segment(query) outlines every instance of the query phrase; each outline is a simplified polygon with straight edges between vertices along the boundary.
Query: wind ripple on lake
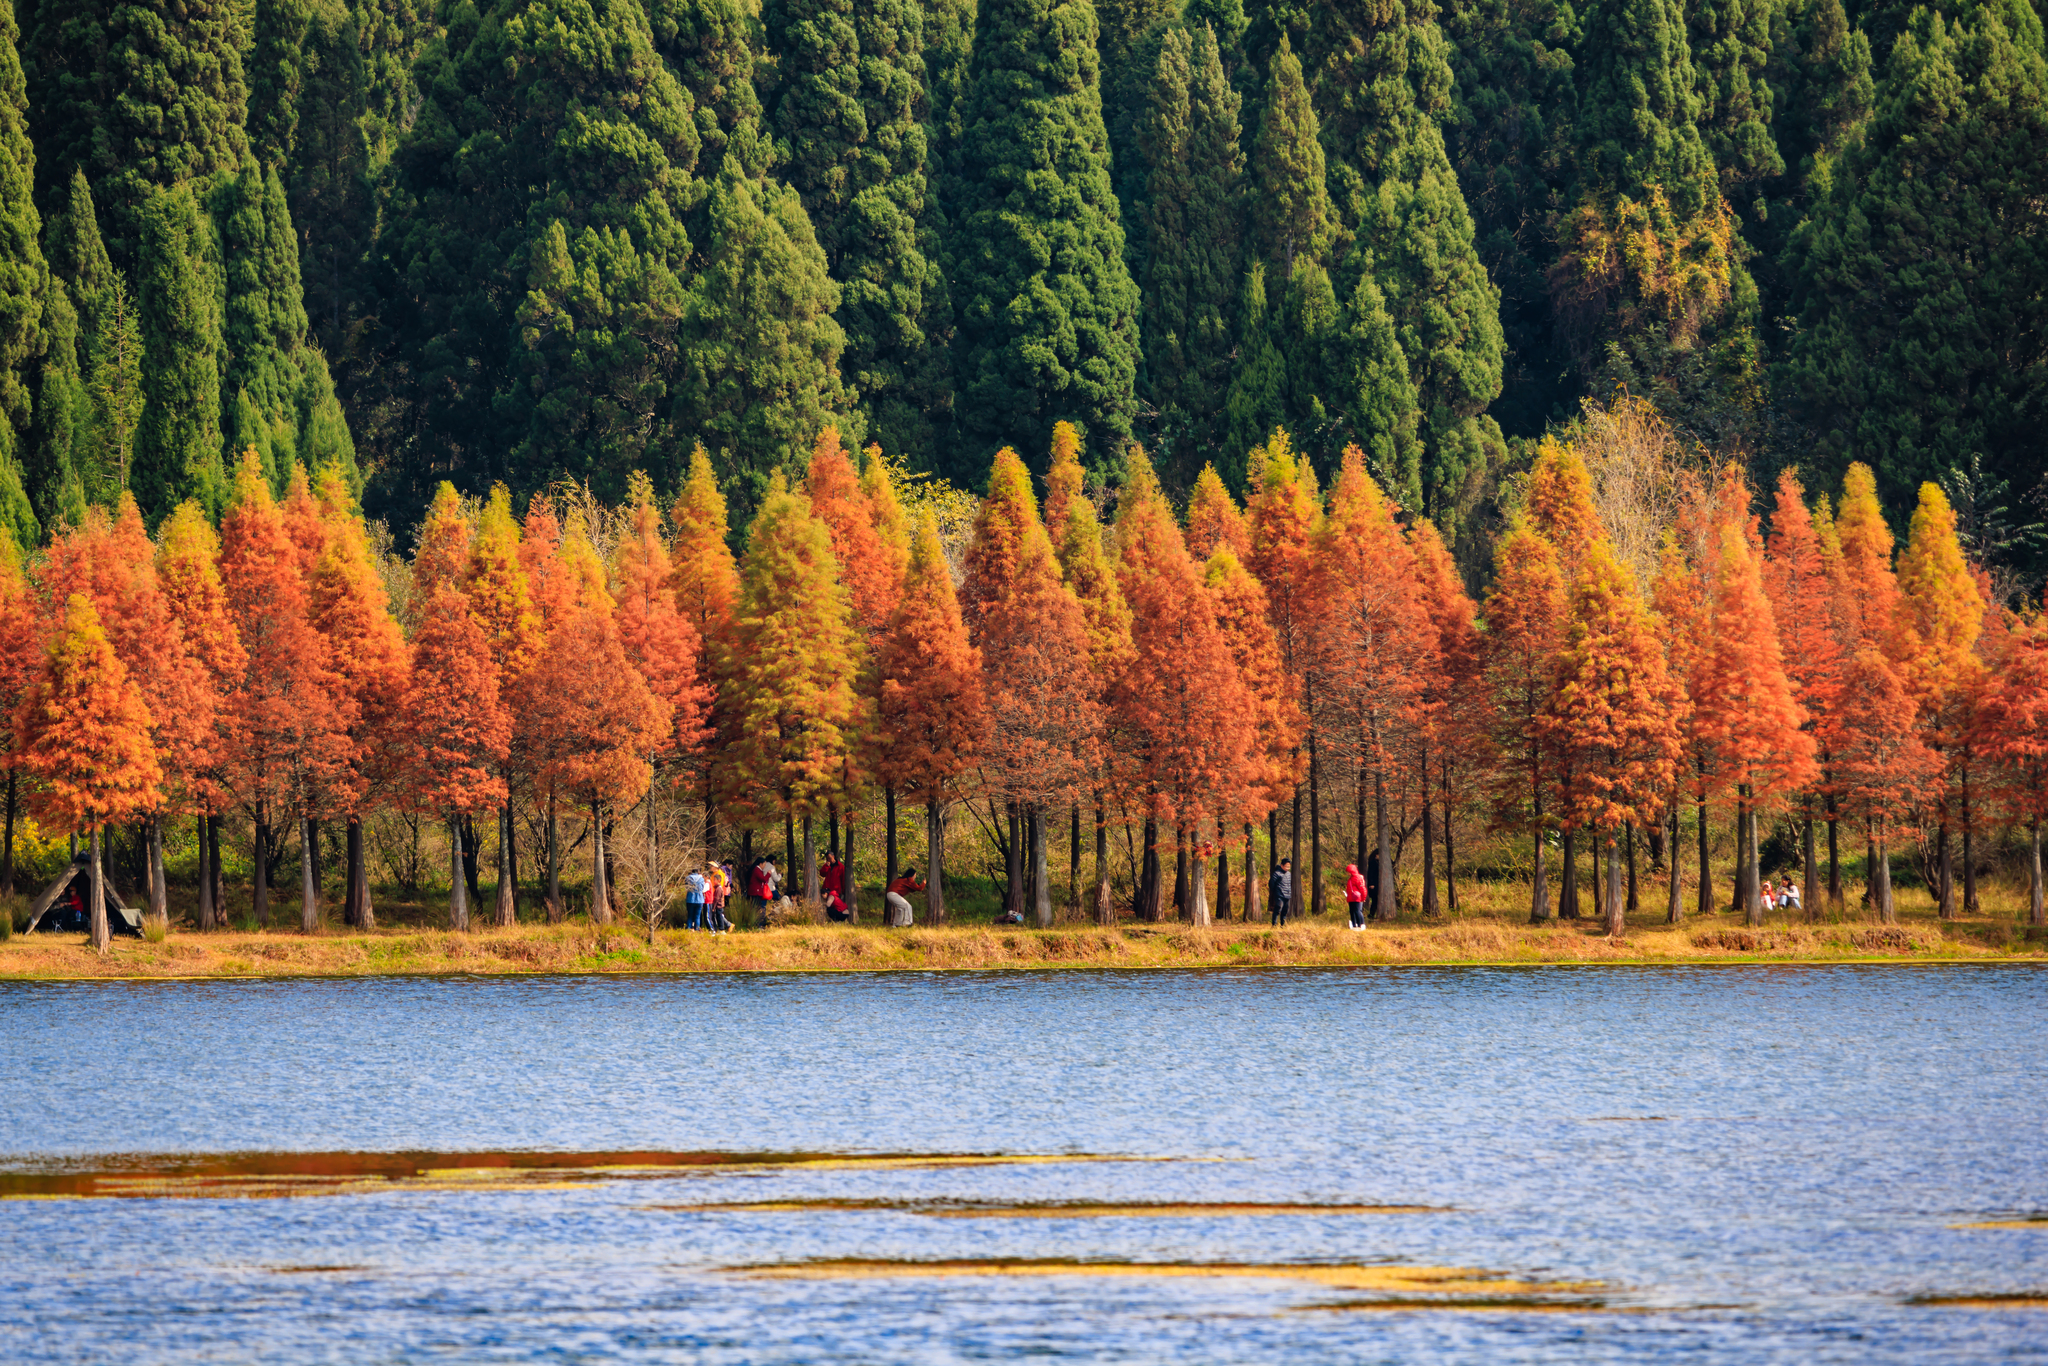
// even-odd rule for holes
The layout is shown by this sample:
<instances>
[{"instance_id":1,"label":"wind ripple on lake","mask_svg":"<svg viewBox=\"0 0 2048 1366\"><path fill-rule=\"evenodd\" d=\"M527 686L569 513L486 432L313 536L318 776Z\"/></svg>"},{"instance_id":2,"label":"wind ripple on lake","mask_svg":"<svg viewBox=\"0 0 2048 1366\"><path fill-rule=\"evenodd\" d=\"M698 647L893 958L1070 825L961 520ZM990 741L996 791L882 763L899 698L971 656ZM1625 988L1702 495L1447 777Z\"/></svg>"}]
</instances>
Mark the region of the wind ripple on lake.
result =
<instances>
[{"instance_id":1,"label":"wind ripple on lake","mask_svg":"<svg viewBox=\"0 0 2048 1366\"><path fill-rule=\"evenodd\" d=\"M2048 1292L2048 1232L2023 1222L2048 1207L2039 1147L2048 1117L2040 1037L2048 977L2028 969L1715 968L589 979L18 985L1 986L0 1150L38 1167L128 1152L602 1150L837 1154L1118 1154L1203 1161L755 1171L727 1212L684 1217L644 1207L704 1201L702 1177L683 1176L534 1191L394 1190L340 1200L0 1201L0 1232L18 1288L0 1303L0 1359L28 1361L338 1360L942 1361L1048 1355L1139 1361L1683 1359L1896 1362L2041 1358L2048 1315L2016 1298ZM1334 1301L1327 1288L1239 1278L1061 1276L760 1281L718 1270L752 1264L994 1260L1471 1268L1527 1283L1600 1282L1604 1308L1648 1312L1295 1314ZM1429 1213L931 1219L920 1207L1114 1205L1415 1205ZM874 1206L829 1218L771 1207L820 1200Z\"/></svg>"}]
</instances>

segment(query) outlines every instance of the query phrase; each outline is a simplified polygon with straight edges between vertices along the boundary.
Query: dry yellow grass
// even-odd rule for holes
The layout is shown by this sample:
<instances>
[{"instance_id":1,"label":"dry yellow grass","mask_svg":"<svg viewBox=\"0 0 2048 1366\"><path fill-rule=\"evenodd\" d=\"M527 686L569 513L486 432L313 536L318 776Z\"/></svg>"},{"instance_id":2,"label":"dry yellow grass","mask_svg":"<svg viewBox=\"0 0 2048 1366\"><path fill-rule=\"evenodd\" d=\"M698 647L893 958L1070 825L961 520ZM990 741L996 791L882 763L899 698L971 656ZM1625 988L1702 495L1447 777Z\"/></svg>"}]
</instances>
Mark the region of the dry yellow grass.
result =
<instances>
[{"instance_id":1,"label":"dry yellow grass","mask_svg":"<svg viewBox=\"0 0 2048 1366\"><path fill-rule=\"evenodd\" d=\"M1730 915L1697 918L1670 928L1641 915L1624 939L1610 939L1591 921L1534 926L1490 908L1432 923L1413 917L1351 933L1340 916L1278 928L1236 922L1202 929L1177 924L1063 925L1047 930L981 924L889 930L859 926L800 925L716 936L663 930L650 945L644 930L618 926L524 924L464 933L404 926L362 933L335 928L309 936L294 931L197 933L175 927L163 943L119 939L105 957L94 953L79 935L18 936L0 945L0 979L154 978L601 973L1119 969L1497 964L1593 965L1849 961L2048 962L2048 943L2030 939L2006 916L1947 922L1909 912L1898 927L1854 919L1815 924L1779 920L1752 930Z\"/></svg>"}]
</instances>

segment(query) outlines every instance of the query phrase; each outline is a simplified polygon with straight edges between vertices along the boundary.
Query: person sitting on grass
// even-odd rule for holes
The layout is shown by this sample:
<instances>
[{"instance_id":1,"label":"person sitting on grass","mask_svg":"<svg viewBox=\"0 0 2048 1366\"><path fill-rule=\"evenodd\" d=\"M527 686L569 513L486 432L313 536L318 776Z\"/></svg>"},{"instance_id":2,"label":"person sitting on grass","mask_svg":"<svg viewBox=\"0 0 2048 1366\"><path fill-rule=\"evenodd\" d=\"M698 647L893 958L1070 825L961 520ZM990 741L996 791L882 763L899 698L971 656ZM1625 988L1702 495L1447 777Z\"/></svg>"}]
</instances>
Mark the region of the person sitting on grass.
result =
<instances>
[{"instance_id":1,"label":"person sitting on grass","mask_svg":"<svg viewBox=\"0 0 2048 1366\"><path fill-rule=\"evenodd\" d=\"M822 893L823 904L829 920L836 923L842 923L850 920L851 916L837 883L825 886Z\"/></svg>"}]
</instances>

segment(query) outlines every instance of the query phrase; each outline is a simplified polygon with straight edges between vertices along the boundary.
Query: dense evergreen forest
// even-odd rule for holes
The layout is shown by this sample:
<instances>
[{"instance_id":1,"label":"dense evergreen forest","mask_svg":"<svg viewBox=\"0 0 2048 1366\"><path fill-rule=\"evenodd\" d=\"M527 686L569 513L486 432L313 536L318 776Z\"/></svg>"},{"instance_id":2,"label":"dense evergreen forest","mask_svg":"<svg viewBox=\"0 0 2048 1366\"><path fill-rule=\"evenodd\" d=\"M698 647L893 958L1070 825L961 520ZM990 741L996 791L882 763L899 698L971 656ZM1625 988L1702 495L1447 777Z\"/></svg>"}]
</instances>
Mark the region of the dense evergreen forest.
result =
<instances>
[{"instance_id":1,"label":"dense evergreen forest","mask_svg":"<svg viewBox=\"0 0 2048 1366\"><path fill-rule=\"evenodd\" d=\"M743 529L780 468L796 475L821 427L973 488L1005 443L1044 461L1056 420L1079 425L1094 484L1120 482L1130 442L1142 443L1177 499L1208 462L1242 495L1249 452L1280 426L1327 480L1352 442L1401 506L1430 516L1474 569L1500 488L1529 466L1537 439L1625 386L1706 453L1749 460L1761 486L1789 463L1820 488L1863 460L1895 518L1942 478L1977 557L2031 566L2048 398L2048 88L2040 13L2025 0L1584 0L1331 0L867 0L187 0L181 4L0 0L0 514L27 545L131 488L152 525L188 496L221 512L238 451L255 448L280 494L293 467L342 466L403 541L444 478L471 495L503 481L516 499L567 479L616 502L636 469L673 491L701 443Z\"/></svg>"}]
</instances>

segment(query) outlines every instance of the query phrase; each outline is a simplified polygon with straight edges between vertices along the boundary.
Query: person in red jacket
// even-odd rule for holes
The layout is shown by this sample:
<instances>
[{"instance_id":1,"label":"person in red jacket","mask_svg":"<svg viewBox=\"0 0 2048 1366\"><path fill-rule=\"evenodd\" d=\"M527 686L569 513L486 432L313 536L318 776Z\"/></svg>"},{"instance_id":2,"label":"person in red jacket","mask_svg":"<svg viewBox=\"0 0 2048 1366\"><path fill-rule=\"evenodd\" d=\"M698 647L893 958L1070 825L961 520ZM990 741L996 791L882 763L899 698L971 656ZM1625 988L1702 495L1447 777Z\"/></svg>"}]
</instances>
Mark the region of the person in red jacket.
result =
<instances>
[{"instance_id":1,"label":"person in red jacket","mask_svg":"<svg viewBox=\"0 0 2048 1366\"><path fill-rule=\"evenodd\" d=\"M1368 899L1368 889L1366 881L1355 864L1346 864L1347 877L1345 894L1349 912L1351 930L1363 931L1365 918L1365 904Z\"/></svg>"}]
</instances>

